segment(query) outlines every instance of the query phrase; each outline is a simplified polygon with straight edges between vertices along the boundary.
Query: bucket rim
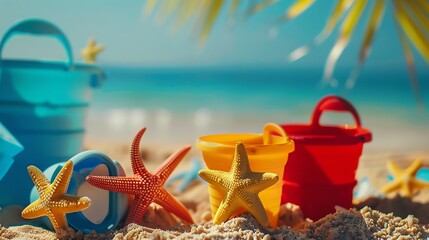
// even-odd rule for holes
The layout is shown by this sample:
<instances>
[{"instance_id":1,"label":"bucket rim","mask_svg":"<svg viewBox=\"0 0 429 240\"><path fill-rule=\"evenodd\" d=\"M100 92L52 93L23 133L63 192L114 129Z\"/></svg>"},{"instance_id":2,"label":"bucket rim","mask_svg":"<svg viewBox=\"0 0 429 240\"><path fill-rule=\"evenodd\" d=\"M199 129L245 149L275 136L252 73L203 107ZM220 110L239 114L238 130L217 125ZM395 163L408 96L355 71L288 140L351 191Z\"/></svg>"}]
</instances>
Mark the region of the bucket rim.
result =
<instances>
[{"instance_id":1,"label":"bucket rim","mask_svg":"<svg viewBox=\"0 0 429 240\"><path fill-rule=\"evenodd\" d=\"M343 188L354 187L358 182L359 181L355 180L351 182L338 184L308 184L283 180L282 183L283 187L286 186L288 186L298 188L313 189L315 188L320 189L318 188L330 189L334 190Z\"/></svg>"},{"instance_id":2,"label":"bucket rim","mask_svg":"<svg viewBox=\"0 0 429 240\"><path fill-rule=\"evenodd\" d=\"M272 154L279 150L283 153L290 153L294 151L294 141L291 139L289 137L285 143L263 144L263 134L238 133L225 133L223 134L219 134L207 135L199 137L196 142L196 146L200 151L205 152L216 152L222 154L232 154L235 150L236 142L240 142L239 138L235 143L223 143L219 141L213 141L203 140L211 137L230 136L228 137L237 136L247 136L256 138L260 138L260 143L244 143L248 155L265 154Z\"/></svg>"},{"instance_id":3,"label":"bucket rim","mask_svg":"<svg viewBox=\"0 0 429 240\"><path fill-rule=\"evenodd\" d=\"M371 142L372 138L372 133L367 129L362 127L343 125L332 125L316 126L309 124L283 124L279 126L281 126L295 142L314 144L321 145L342 145L351 144Z\"/></svg>"},{"instance_id":4,"label":"bucket rim","mask_svg":"<svg viewBox=\"0 0 429 240\"><path fill-rule=\"evenodd\" d=\"M47 60L34 60L12 59L2 59L0 62L0 68L10 68L41 69L54 69L66 71L81 71L95 74L100 76L104 78L104 72L99 66L91 64L79 63L74 63L72 69L65 65L65 61Z\"/></svg>"}]
</instances>

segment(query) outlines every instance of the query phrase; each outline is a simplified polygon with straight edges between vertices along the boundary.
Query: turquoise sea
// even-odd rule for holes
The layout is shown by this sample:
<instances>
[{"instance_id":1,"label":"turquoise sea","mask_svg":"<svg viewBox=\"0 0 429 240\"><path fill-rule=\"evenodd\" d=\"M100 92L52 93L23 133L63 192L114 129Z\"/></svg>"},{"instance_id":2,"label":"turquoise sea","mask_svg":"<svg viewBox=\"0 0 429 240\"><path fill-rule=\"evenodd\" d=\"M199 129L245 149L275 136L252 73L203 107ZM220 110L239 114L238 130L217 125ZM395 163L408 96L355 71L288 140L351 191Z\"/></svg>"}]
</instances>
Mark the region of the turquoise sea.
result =
<instances>
[{"instance_id":1,"label":"turquoise sea","mask_svg":"<svg viewBox=\"0 0 429 240\"><path fill-rule=\"evenodd\" d=\"M346 89L341 79L347 79L349 71L337 72L338 86L323 85L321 80L322 69L281 69L187 68L151 68L105 67L107 78L102 87L94 92L92 104L87 121L88 136L98 138L111 138L128 141L141 126L148 127L146 141L193 144L198 136L214 133L239 132L260 132L265 122L288 123L308 123L313 109L321 97L331 94L335 94L346 98L358 109L363 126L373 131L374 139L366 148L370 151L390 151L397 152L429 150L429 80L429 72L420 74L420 86L424 100L424 108L419 108L407 74L404 70L364 70L353 89ZM329 124L354 123L351 115L343 113L328 113L323 115L322 122Z\"/></svg>"}]
</instances>

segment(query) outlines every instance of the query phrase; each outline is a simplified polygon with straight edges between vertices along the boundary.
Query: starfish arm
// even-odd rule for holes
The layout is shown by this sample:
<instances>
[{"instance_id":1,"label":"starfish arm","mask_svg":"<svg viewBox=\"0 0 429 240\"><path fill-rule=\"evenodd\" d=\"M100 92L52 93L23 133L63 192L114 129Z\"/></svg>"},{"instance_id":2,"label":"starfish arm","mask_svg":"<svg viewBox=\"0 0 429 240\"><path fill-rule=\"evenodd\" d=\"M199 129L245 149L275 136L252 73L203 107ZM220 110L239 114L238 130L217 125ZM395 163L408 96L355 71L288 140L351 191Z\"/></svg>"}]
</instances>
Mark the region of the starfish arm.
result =
<instances>
[{"instance_id":1,"label":"starfish arm","mask_svg":"<svg viewBox=\"0 0 429 240\"><path fill-rule=\"evenodd\" d=\"M252 179L258 179L256 180L251 181L250 185L247 187L248 191L257 193L275 184L279 179L278 175L274 173L253 173L257 176L256 177Z\"/></svg>"},{"instance_id":2,"label":"starfish arm","mask_svg":"<svg viewBox=\"0 0 429 240\"><path fill-rule=\"evenodd\" d=\"M147 209L152 201L153 200L147 200L146 196L142 195L136 195L133 202L130 207L127 213L127 217L125 222L125 226L126 226L131 223L141 224L145 213Z\"/></svg>"},{"instance_id":3,"label":"starfish arm","mask_svg":"<svg viewBox=\"0 0 429 240\"><path fill-rule=\"evenodd\" d=\"M53 211L49 209L47 211L47 215L54 228L57 233L62 229L66 228L68 225L65 214L62 212Z\"/></svg>"},{"instance_id":4,"label":"starfish arm","mask_svg":"<svg viewBox=\"0 0 429 240\"><path fill-rule=\"evenodd\" d=\"M97 54L104 50L104 46L98 45L99 46L95 46L94 49L94 53Z\"/></svg>"},{"instance_id":5,"label":"starfish arm","mask_svg":"<svg viewBox=\"0 0 429 240\"><path fill-rule=\"evenodd\" d=\"M267 215L262 203L257 193L244 193L240 199L242 205L250 214L254 216L259 223L264 226L268 226L269 223Z\"/></svg>"},{"instance_id":6,"label":"starfish arm","mask_svg":"<svg viewBox=\"0 0 429 240\"><path fill-rule=\"evenodd\" d=\"M32 219L47 215L47 214L41 203L40 199L37 200L29 205L23 210L21 214L23 218L30 219Z\"/></svg>"},{"instance_id":7,"label":"starfish arm","mask_svg":"<svg viewBox=\"0 0 429 240\"><path fill-rule=\"evenodd\" d=\"M227 193L227 194L223 201L221 202L217 211L213 219L213 223L215 224L219 224L228 220L231 216L240 206L238 199L236 199L236 195L233 190Z\"/></svg>"},{"instance_id":8,"label":"starfish arm","mask_svg":"<svg viewBox=\"0 0 429 240\"><path fill-rule=\"evenodd\" d=\"M413 179L412 182L414 186L418 189L420 189L429 188L429 182L421 181L422 180Z\"/></svg>"},{"instance_id":9,"label":"starfish arm","mask_svg":"<svg viewBox=\"0 0 429 240\"><path fill-rule=\"evenodd\" d=\"M86 181L92 185L99 188L110 191L121 193L137 195L145 191L145 186L142 182L142 177L124 177L102 176L93 176L91 175L86 177Z\"/></svg>"},{"instance_id":10,"label":"starfish arm","mask_svg":"<svg viewBox=\"0 0 429 240\"><path fill-rule=\"evenodd\" d=\"M78 197L66 194L65 193L57 203L57 205L53 210L65 213L79 212L89 207L91 203L91 200L87 197Z\"/></svg>"},{"instance_id":11,"label":"starfish arm","mask_svg":"<svg viewBox=\"0 0 429 240\"><path fill-rule=\"evenodd\" d=\"M402 169L395 163L391 161L390 160L387 164L387 167L390 173L391 172L394 176L396 178L397 178L403 173L403 169Z\"/></svg>"},{"instance_id":12,"label":"starfish arm","mask_svg":"<svg viewBox=\"0 0 429 240\"><path fill-rule=\"evenodd\" d=\"M145 167L143 163L143 161L140 154L140 142L142 137L146 130L146 128L142 128L136 135L132 143L131 150L131 160L132 170L134 174L138 174L141 176L146 176L150 174Z\"/></svg>"},{"instance_id":13,"label":"starfish arm","mask_svg":"<svg viewBox=\"0 0 429 240\"><path fill-rule=\"evenodd\" d=\"M73 170L73 162L69 159L62 168L55 178L54 182L51 185L52 192L52 196L56 197L61 195L65 193L67 191L70 181Z\"/></svg>"},{"instance_id":14,"label":"starfish arm","mask_svg":"<svg viewBox=\"0 0 429 240\"><path fill-rule=\"evenodd\" d=\"M417 172L422 166L422 162L420 160L416 160L414 161L413 161L411 165L405 170L408 174L412 176L416 176Z\"/></svg>"},{"instance_id":15,"label":"starfish arm","mask_svg":"<svg viewBox=\"0 0 429 240\"><path fill-rule=\"evenodd\" d=\"M402 184L400 193L404 195L404 196L411 197L413 193L413 189L414 190L411 185L411 183L404 183L406 184Z\"/></svg>"},{"instance_id":16,"label":"starfish arm","mask_svg":"<svg viewBox=\"0 0 429 240\"><path fill-rule=\"evenodd\" d=\"M223 179L227 179L229 178L229 174L226 172L215 170L210 170L204 169L206 170L200 170L199 172L199 176L207 182L218 187L227 188L226 185L226 181Z\"/></svg>"},{"instance_id":17,"label":"starfish arm","mask_svg":"<svg viewBox=\"0 0 429 240\"><path fill-rule=\"evenodd\" d=\"M193 224L194 222L191 216L187 210L185 206L176 199L168 192L164 189L160 189L160 197L155 197L154 202L158 204L168 211L174 214L180 218L188 222Z\"/></svg>"},{"instance_id":18,"label":"starfish arm","mask_svg":"<svg viewBox=\"0 0 429 240\"><path fill-rule=\"evenodd\" d=\"M50 185L50 183L41 171L41 170L34 166L29 166L27 169L32 180L41 198L45 198L45 192L46 188Z\"/></svg>"},{"instance_id":19,"label":"starfish arm","mask_svg":"<svg viewBox=\"0 0 429 240\"><path fill-rule=\"evenodd\" d=\"M381 190L382 193L385 194L392 192L399 189L401 184L399 181L396 180L388 184L382 189Z\"/></svg>"},{"instance_id":20,"label":"starfish arm","mask_svg":"<svg viewBox=\"0 0 429 240\"><path fill-rule=\"evenodd\" d=\"M249 160L247 154L245 147L242 143L237 143L236 145L233 163L232 162L231 171L229 172L236 173L234 177L242 179L246 177L251 171Z\"/></svg>"},{"instance_id":21,"label":"starfish arm","mask_svg":"<svg viewBox=\"0 0 429 240\"><path fill-rule=\"evenodd\" d=\"M191 148L191 146L187 146L182 148L176 152L171 155L155 172L154 175L159 176L161 180L161 185L163 185L167 179L181 161L184 158Z\"/></svg>"}]
</instances>

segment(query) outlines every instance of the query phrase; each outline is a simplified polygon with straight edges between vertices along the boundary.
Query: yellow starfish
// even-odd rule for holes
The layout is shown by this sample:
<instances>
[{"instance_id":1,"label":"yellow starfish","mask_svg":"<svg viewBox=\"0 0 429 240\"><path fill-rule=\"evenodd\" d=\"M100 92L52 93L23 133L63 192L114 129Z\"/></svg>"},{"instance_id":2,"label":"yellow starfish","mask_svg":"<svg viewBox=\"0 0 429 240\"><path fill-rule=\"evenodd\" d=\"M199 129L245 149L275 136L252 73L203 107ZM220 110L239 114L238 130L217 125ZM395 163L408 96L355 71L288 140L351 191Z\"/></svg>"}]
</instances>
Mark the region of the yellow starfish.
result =
<instances>
[{"instance_id":1,"label":"yellow starfish","mask_svg":"<svg viewBox=\"0 0 429 240\"><path fill-rule=\"evenodd\" d=\"M84 62L93 64L94 63L95 63L97 55L102 51L104 50L104 47L96 44L94 37L89 40L88 46L81 51L81 54L83 58Z\"/></svg>"},{"instance_id":2,"label":"yellow starfish","mask_svg":"<svg viewBox=\"0 0 429 240\"><path fill-rule=\"evenodd\" d=\"M245 147L242 143L237 143L236 145L233 163L229 172L214 170L201 170L199 173L200 177L209 183L217 187L223 188L227 192L218 209L214 217L213 222L214 224L218 224L229 219L239 207L242 207L255 217L260 224L267 227L269 223L266 212L258 195L259 192L269 187L277 182L279 178L277 174L273 173L257 172L253 172L251 171L249 162Z\"/></svg>"},{"instance_id":3,"label":"yellow starfish","mask_svg":"<svg viewBox=\"0 0 429 240\"><path fill-rule=\"evenodd\" d=\"M73 169L73 163L70 159L60 171L51 185L48 180L38 168L34 166L29 166L28 171L31 178L34 183L36 188L39 193L39 199L27 206L22 212L22 217L29 219L35 218L43 216L48 216L56 232L68 226L65 213L68 213L81 211L90 206L91 200L87 197L78 197L65 194L69 185Z\"/></svg>"},{"instance_id":4,"label":"yellow starfish","mask_svg":"<svg viewBox=\"0 0 429 240\"><path fill-rule=\"evenodd\" d=\"M414 190L421 189L429 187L429 182L426 182L416 179L416 174L422 165L422 162L419 160L415 160L408 168L404 170L399 167L393 162L388 162L388 169L393 175L395 179L381 190L385 194L395 191L399 190L401 195L408 196L406 197L411 197L414 191Z\"/></svg>"}]
</instances>

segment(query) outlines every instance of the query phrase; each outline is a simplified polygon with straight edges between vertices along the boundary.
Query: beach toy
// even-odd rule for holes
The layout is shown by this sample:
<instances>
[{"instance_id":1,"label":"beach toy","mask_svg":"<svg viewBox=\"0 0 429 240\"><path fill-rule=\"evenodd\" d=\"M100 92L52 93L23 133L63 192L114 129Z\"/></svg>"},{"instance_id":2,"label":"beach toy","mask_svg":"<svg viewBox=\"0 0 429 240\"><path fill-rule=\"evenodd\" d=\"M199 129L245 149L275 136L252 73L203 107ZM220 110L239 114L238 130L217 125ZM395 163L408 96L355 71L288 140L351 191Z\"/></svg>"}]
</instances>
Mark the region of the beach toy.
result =
<instances>
[{"instance_id":1,"label":"beach toy","mask_svg":"<svg viewBox=\"0 0 429 240\"><path fill-rule=\"evenodd\" d=\"M394 175L394 180L386 185L381 191L385 194L392 192L397 191L403 196L412 197L416 190L419 190L425 188L429 188L429 182L421 181L416 178L417 171L421 168L422 164L421 160L416 160L406 169L401 169L398 165L391 161L388 162L387 165L389 172Z\"/></svg>"},{"instance_id":2,"label":"beach toy","mask_svg":"<svg viewBox=\"0 0 429 240\"><path fill-rule=\"evenodd\" d=\"M37 19L29 19L17 23L6 31L0 42L0 120L24 147L24 151L16 157L12 166L0 184L0 206L13 205L17 204L23 206L28 204L28 196L32 187L31 180L24 176L28 165L34 165L43 170L54 164L65 161L76 154L82 151L83 139L85 130L84 119L91 97L93 89L101 85L104 76L102 70L93 65L78 64L74 62L71 46L63 32L56 26L46 21ZM25 35L37 37L54 38L60 43L66 53L67 57L66 61L51 61L15 59L4 59L3 51L9 41L13 40L16 35ZM10 186L21 186L11 191Z\"/></svg>"},{"instance_id":3,"label":"beach toy","mask_svg":"<svg viewBox=\"0 0 429 240\"><path fill-rule=\"evenodd\" d=\"M39 192L40 198L33 202L22 211L22 217L29 219L37 218L43 216L47 216L51 222L54 228L57 233L68 226L66 219L66 213L82 211L90 206L91 200L87 197L77 197L66 193L71 177L73 170L73 161L68 160L55 178L52 185L37 167L33 166L28 166L28 171L31 178L34 183L37 190Z\"/></svg>"},{"instance_id":4,"label":"beach toy","mask_svg":"<svg viewBox=\"0 0 429 240\"><path fill-rule=\"evenodd\" d=\"M70 159L74 163L74 167L67 193L71 195L86 196L90 198L92 203L90 207L81 212L72 213L67 215L67 221L70 226L85 233L92 231L99 233L103 233L116 228L126 213L128 202L128 195L114 192L110 192L94 187L85 181L86 177L90 175L115 176L125 176L125 172L119 162L111 160L109 157L102 153L94 150L90 150L79 153ZM62 162L51 166L44 171L44 175L49 179L53 181L66 162ZM30 197L30 202L35 201L39 196L36 188L32 189ZM52 228L48 221L44 221L47 227Z\"/></svg>"},{"instance_id":5,"label":"beach toy","mask_svg":"<svg viewBox=\"0 0 429 240\"><path fill-rule=\"evenodd\" d=\"M193 182L196 180L201 180L201 179L198 174L199 172L202 168L202 164L200 160L196 158L195 158L192 163L192 167L188 170L183 172L181 172L173 176L166 181L165 185L168 186L172 183L179 180L182 180L182 182L179 186L177 190L181 193Z\"/></svg>"},{"instance_id":6,"label":"beach toy","mask_svg":"<svg viewBox=\"0 0 429 240\"><path fill-rule=\"evenodd\" d=\"M198 173L201 177L214 187L222 191L226 190L226 194L218 208L213 219L213 224L219 224L228 220L240 207L251 213L262 226L268 226L269 222L266 212L258 195L258 193L278 182L279 178L277 174L265 172L254 172L250 169L250 165L245 146L241 143L237 143L236 146L231 168L229 172L214 170L202 170Z\"/></svg>"},{"instance_id":7,"label":"beach toy","mask_svg":"<svg viewBox=\"0 0 429 240\"><path fill-rule=\"evenodd\" d=\"M362 199L373 196L381 197L382 196L380 192L373 186L368 178L369 177L364 177L359 181L354 189L353 196L356 199Z\"/></svg>"},{"instance_id":8,"label":"beach toy","mask_svg":"<svg viewBox=\"0 0 429 240\"><path fill-rule=\"evenodd\" d=\"M2 179L12 165L14 156L21 152L23 149L23 147L15 138L6 128L0 121L0 181L2 181Z\"/></svg>"},{"instance_id":9,"label":"beach toy","mask_svg":"<svg viewBox=\"0 0 429 240\"><path fill-rule=\"evenodd\" d=\"M196 144L198 149L202 151L204 160L208 169L228 172L231 168L237 142L241 142L246 147L247 155L249 159L251 172L268 172L275 173L282 180L284 168L288 158L288 154L294 150L294 142L288 138L282 128L275 124L269 123L264 126L263 134L220 134L203 136L198 139ZM278 215L282 191L282 184L279 180L277 183L262 191L258 195L262 203L267 214L270 227L277 227ZM211 211L214 218L219 206L226 195L226 191L209 183L209 188ZM241 208L237 213L243 212Z\"/></svg>"},{"instance_id":10,"label":"beach toy","mask_svg":"<svg viewBox=\"0 0 429 240\"><path fill-rule=\"evenodd\" d=\"M363 144L371 140L371 132L361 126L360 118L355 108L345 99L335 96L326 96L318 103L314 110L310 124L285 124L281 126L295 142L295 150L290 156L284 171L282 204L289 202L300 206L305 217L315 221L330 213L335 213L335 205L348 209L352 207L353 192L356 182L355 175L363 148ZM342 125L344 126L321 125L319 121L322 114L327 111L347 112L352 114L357 126Z\"/></svg>"},{"instance_id":11,"label":"beach toy","mask_svg":"<svg viewBox=\"0 0 429 240\"><path fill-rule=\"evenodd\" d=\"M88 46L81 51L81 54L85 63L88 63L93 64L96 62L96 58L98 54L104 50L104 47L96 44L95 39L93 38L91 38L88 43Z\"/></svg>"},{"instance_id":12,"label":"beach toy","mask_svg":"<svg viewBox=\"0 0 429 240\"><path fill-rule=\"evenodd\" d=\"M89 183L99 188L111 191L134 195L134 199L131 205L126 218L125 225L133 223L141 224L144 214L152 202L162 206L165 210L174 214L178 217L190 223L193 223L192 218L184 206L178 201L168 192L164 189L163 185L172 172L189 151L191 147L185 147L174 153L153 173L148 172L144 165L139 152L140 145L140 141L146 129L144 128L138 132L133 141L131 149L131 163L134 176L124 177L98 176L88 176L86 179Z\"/></svg>"}]
</instances>

